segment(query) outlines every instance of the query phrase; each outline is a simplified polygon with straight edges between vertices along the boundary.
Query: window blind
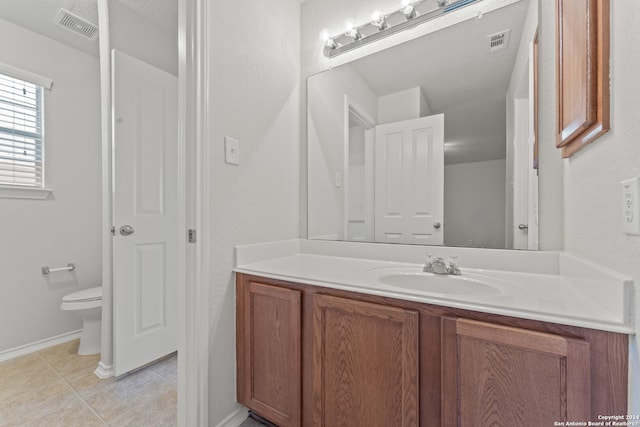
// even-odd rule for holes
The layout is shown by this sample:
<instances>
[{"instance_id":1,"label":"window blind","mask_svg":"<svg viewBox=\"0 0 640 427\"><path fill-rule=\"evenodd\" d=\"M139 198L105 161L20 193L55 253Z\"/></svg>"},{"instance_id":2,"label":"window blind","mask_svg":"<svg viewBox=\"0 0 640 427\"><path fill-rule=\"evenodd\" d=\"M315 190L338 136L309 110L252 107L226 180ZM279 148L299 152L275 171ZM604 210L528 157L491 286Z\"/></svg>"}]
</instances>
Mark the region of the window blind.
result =
<instances>
[{"instance_id":1,"label":"window blind","mask_svg":"<svg viewBox=\"0 0 640 427\"><path fill-rule=\"evenodd\" d=\"M43 88L38 85L0 73L0 185L35 187L43 187L43 171Z\"/></svg>"}]
</instances>

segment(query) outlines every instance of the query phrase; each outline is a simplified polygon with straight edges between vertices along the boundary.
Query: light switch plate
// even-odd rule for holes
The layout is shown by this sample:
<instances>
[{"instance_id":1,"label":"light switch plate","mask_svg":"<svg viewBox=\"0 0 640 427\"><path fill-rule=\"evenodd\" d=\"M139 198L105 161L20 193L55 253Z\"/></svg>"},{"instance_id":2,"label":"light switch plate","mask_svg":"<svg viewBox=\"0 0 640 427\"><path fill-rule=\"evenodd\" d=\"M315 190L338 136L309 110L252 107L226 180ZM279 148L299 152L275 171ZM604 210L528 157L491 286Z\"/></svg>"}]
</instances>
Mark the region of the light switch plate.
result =
<instances>
[{"instance_id":1,"label":"light switch plate","mask_svg":"<svg viewBox=\"0 0 640 427\"><path fill-rule=\"evenodd\" d=\"M229 164L235 165L239 165L239 140L231 137L225 136L225 162Z\"/></svg>"},{"instance_id":2,"label":"light switch plate","mask_svg":"<svg viewBox=\"0 0 640 427\"><path fill-rule=\"evenodd\" d=\"M622 186L622 203L623 229L624 233L632 235L640 235L640 176L627 180L621 182Z\"/></svg>"}]
</instances>

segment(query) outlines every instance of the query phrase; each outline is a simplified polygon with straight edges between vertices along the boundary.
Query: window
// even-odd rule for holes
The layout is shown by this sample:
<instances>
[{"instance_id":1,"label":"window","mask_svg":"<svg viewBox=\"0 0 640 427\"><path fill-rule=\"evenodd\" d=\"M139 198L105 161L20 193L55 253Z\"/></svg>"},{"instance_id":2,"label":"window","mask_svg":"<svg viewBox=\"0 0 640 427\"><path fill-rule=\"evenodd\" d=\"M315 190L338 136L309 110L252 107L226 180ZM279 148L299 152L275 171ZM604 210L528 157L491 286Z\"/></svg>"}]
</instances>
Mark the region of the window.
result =
<instances>
[{"instance_id":1,"label":"window","mask_svg":"<svg viewBox=\"0 0 640 427\"><path fill-rule=\"evenodd\" d=\"M43 126L43 86L0 73L0 185L33 188L40 188L44 187Z\"/></svg>"}]
</instances>

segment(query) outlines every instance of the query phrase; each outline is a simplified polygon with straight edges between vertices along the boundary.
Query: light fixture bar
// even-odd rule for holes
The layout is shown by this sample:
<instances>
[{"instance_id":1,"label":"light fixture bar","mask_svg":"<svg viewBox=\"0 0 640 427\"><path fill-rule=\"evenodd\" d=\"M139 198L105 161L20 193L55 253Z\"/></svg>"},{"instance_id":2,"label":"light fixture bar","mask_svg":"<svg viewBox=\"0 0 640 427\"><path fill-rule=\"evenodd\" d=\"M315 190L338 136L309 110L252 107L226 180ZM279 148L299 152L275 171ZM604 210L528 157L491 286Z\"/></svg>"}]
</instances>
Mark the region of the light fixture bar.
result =
<instances>
[{"instance_id":1,"label":"light fixture bar","mask_svg":"<svg viewBox=\"0 0 640 427\"><path fill-rule=\"evenodd\" d=\"M383 26L378 25L374 22L369 22L357 27L353 27L350 31L328 38L324 46L324 56L331 58L359 47L416 26L420 24L438 17L451 11L459 9L480 1L482 0L461 0L446 2L438 2L443 5L423 13L415 13L415 7L426 0L421 0L410 3L414 9L414 13L407 15L405 13L405 6L389 14L379 17L386 23L392 20L390 18L399 14L405 18L395 24L390 23ZM354 37L349 35L357 34L361 37Z\"/></svg>"}]
</instances>

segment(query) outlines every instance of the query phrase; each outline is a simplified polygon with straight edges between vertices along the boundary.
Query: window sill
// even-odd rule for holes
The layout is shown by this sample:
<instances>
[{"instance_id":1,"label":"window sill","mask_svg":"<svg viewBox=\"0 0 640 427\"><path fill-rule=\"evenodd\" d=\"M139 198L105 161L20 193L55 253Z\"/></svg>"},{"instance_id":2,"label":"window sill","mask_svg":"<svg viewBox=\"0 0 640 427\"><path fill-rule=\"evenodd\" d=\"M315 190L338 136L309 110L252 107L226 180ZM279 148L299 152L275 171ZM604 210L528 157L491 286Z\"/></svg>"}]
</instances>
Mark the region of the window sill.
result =
<instances>
[{"instance_id":1,"label":"window sill","mask_svg":"<svg viewBox=\"0 0 640 427\"><path fill-rule=\"evenodd\" d=\"M47 199L53 191L52 189L38 188L11 186L0 186L0 198L28 199L32 199L43 200Z\"/></svg>"}]
</instances>

